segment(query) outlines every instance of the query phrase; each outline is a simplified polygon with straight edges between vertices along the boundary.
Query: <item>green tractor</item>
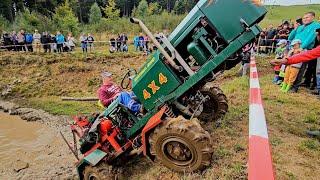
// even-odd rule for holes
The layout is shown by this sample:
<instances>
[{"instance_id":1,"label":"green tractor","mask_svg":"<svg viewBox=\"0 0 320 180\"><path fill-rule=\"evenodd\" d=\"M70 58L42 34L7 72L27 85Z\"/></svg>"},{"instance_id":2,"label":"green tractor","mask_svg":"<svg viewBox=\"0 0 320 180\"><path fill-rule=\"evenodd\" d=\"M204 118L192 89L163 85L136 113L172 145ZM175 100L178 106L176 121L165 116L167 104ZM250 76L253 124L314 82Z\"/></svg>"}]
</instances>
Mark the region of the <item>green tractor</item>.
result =
<instances>
[{"instance_id":1,"label":"green tractor","mask_svg":"<svg viewBox=\"0 0 320 180\"><path fill-rule=\"evenodd\" d=\"M222 119L228 110L227 98L219 88L210 85L221 72L232 68L240 62L243 47L254 42L255 38L261 31L257 24L262 20L267 12L264 7L255 5L251 1L237 0L218 0L212 1L200 0L192 10L171 34L168 38L162 36L160 40L155 38L143 23L139 19L131 18L130 22L141 25L142 30L146 33L157 48L156 52L151 55L144 65L134 76L132 80L132 90L145 109L144 113L135 114L116 100L100 114L90 118L82 117L76 117L75 122L71 127L75 139L79 136L81 157L79 157L76 142L74 147L69 146L78 159L77 168L80 179L114 179L116 175L116 167L121 166L134 157L142 154L152 160L156 159L170 169L180 172L193 172L200 171L210 165L211 157L213 152L212 141L209 133L202 128L199 121L209 121L216 122ZM130 71L123 81L122 85L127 87L125 82L129 82Z\"/></svg>"}]
</instances>

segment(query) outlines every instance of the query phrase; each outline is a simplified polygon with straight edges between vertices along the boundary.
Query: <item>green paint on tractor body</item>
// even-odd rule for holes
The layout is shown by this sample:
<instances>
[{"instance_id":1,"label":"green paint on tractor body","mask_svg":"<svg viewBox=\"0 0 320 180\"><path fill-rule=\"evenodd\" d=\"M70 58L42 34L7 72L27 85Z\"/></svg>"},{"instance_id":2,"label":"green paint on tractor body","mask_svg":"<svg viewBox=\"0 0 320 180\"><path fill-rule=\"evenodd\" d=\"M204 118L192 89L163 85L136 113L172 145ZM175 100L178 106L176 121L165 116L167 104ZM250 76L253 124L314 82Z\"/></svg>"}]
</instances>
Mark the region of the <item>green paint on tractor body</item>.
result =
<instances>
[{"instance_id":1,"label":"green paint on tractor body","mask_svg":"<svg viewBox=\"0 0 320 180\"><path fill-rule=\"evenodd\" d=\"M177 99L215 69L229 57L255 38L260 33L260 29L257 24L261 21L267 12L264 7L257 6L248 1L223 0L216 1L209 5L206 0L201 0L191 11L171 34L168 39L178 51L182 50L187 53L179 52L183 57L186 54L192 55L197 62L201 67L194 75L187 78L185 82L181 82L172 68L164 60L159 50L152 54L133 79L133 91L148 112L145 116L140 119L131 129L125 132L128 139L140 131L148 121L158 110L163 104L172 102ZM210 33L209 28L201 28L195 31L195 27L201 23L201 18L205 18L211 27L215 30L218 35L227 45L221 52L216 52L205 39L205 36ZM115 108L117 103L112 103L115 105L110 105L105 112L107 116ZM234 7L238 7L235 12ZM186 40L191 41L186 44Z\"/></svg>"},{"instance_id":2,"label":"green paint on tractor body","mask_svg":"<svg viewBox=\"0 0 320 180\"><path fill-rule=\"evenodd\" d=\"M133 91L140 101L144 106L147 110L151 110L159 103L164 103L161 102L163 98L177 88L181 83L174 73L164 62L160 57L160 53L158 51L152 55L150 58L135 77L133 80Z\"/></svg>"},{"instance_id":3,"label":"green paint on tractor body","mask_svg":"<svg viewBox=\"0 0 320 180\"><path fill-rule=\"evenodd\" d=\"M262 20L267 11L264 6L257 6L253 4L248 0L214 0L210 5L208 0L200 0L187 16L170 35L169 38L172 44L176 46L183 40L184 40L187 35L193 31L196 24L200 22L200 18L203 17L207 18L209 22L219 34L226 42L230 42L237 38L241 34L243 33L244 29L240 23L240 19L243 19L247 24L250 27L256 24Z\"/></svg>"},{"instance_id":4,"label":"green paint on tractor body","mask_svg":"<svg viewBox=\"0 0 320 180\"><path fill-rule=\"evenodd\" d=\"M233 56L242 57L238 54L243 53L241 48L252 42L259 35L261 30L258 24L264 17L267 12L265 8L261 6L257 6L246 0L218 0L212 1L200 0L197 4L186 17L171 34L168 38L175 50L170 52L169 47L164 47L168 54L176 51L191 71L184 70L180 71L166 60L159 50L152 54L133 79L132 84L132 89L138 99L146 110L145 114L133 114L117 100L112 103L103 113L104 116L112 120L114 125L118 125L124 119L120 118L116 121L117 115L126 115L127 120L134 123L129 127L121 128L121 134L125 136L122 141L138 139L142 130L153 116L164 106L173 112L174 107L178 115L182 115L182 110L176 105L190 96L194 96L193 92L200 92L202 87L207 83L206 78L215 73L234 67L240 60L236 61L227 59ZM78 163L77 169L80 173L87 164L94 165L106 155L96 150ZM182 66L176 57L172 59L178 66ZM166 111L164 114L168 117L172 116L168 116ZM165 43L161 46L166 46Z\"/></svg>"}]
</instances>

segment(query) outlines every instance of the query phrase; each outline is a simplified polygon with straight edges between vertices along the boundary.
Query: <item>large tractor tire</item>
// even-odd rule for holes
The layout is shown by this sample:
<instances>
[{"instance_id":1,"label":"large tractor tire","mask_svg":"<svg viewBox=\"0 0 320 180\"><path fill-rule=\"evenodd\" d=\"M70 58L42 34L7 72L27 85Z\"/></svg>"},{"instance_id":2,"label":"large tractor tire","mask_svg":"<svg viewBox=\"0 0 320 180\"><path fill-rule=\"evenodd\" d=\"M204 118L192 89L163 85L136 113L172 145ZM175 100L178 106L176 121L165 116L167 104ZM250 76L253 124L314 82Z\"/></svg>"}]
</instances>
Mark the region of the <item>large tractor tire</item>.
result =
<instances>
[{"instance_id":1,"label":"large tractor tire","mask_svg":"<svg viewBox=\"0 0 320 180\"><path fill-rule=\"evenodd\" d=\"M156 128L154 132L150 135L149 139L150 147L150 153L156 157L162 164L171 169L175 171L182 172L193 172L197 171L202 170L210 164L211 159L213 150L212 151L211 139L209 133L202 128L199 123L195 120L187 120L180 116L178 118L174 118L166 120L162 125Z\"/></svg>"},{"instance_id":2,"label":"large tractor tire","mask_svg":"<svg viewBox=\"0 0 320 180\"><path fill-rule=\"evenodd\" d=\"M198 118L201 120L206 121L218 121L222 119L228 111L228 103L227 98L224 94L222 90L218 87L212 86L205 86L201 91L201 93L205 96L209 96L210 99L203 103L203 111L199 116Z\"/></svg>"},{"instance_id":3,"label":"large tractor tire","mask_svg":"<svg viewBox=\"0 0 320 180\"><path fill-rule=\"evenodd\" d=\"M84 180L113 180L117 179L116 175L115 174L112 170L112 167L103 163L102 163L98 165L93 167L94 166L86 166L83 172L83 174Z\"/></svg>"}]
</instances>

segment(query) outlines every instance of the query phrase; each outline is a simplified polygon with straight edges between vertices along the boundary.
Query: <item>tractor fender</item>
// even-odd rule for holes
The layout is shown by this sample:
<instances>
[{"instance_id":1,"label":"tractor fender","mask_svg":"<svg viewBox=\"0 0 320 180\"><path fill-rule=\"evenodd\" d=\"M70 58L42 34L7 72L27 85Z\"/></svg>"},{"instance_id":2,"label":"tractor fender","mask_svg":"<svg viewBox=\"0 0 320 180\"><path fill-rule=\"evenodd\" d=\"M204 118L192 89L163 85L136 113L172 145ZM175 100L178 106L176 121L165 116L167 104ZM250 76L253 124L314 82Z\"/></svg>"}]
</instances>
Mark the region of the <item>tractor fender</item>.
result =
<instances>
[{"instance_id":1,"label":"tractor fender","mask_svg":"<svg viewBox=\"0 0 320 180\"><path fill-rule=\"evenodd\" d=\"M143 129L141 135L142 144L143 152L144 156L147 156L147 143L148 143L146 139L146 134L149 132L162 122L162 120L161 119L166 109L166 106L165 106L161 108L161 110L151 117Z\"/></svg>"},{"instance_id":2,"label":"tractor fender","mask_svg":"<svg viewBox=\"0 0 320 180\"><path fill-rule=\"evenodd\" d=\"M86 166L95 166L108 154L98 149L96 149L96 150L89 154L80 161L77 165L77 171L80 178L80 180L84 179L83 178L83 170L84 170Z\"/></svg>"}]
</instances>

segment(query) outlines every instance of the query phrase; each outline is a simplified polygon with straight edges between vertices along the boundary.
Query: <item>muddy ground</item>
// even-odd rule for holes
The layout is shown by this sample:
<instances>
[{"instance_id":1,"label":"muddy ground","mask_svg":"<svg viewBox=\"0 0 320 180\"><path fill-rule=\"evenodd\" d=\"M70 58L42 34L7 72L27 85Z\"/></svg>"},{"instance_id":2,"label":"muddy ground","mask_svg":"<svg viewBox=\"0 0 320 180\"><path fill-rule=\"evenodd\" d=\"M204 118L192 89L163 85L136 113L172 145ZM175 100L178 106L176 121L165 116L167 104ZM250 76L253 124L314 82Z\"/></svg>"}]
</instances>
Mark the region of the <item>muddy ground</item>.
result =
<instances>
[{"instance_id":1,"label":"muddy ground","mask_svg":"<svg viewBox=\"0 0 320 180\"><path fill-rule=\"evenodd\" d=\"M29 108L21 108L15 104L7 102L0 101L0 105L1 133L4 133L5 140L2 136L0 139L8 142L2 142L1 149L0 164L0 175L1 179L48 179L49 177L53 179L72 179L77 176L74 166L75 159L71 153L66 149L67 147L60 136L59 131L61 131L69 137L70 135L67 123L69 118L65 116L54 116L41 110L37 110ZM14 122L13 126L9 126L7 125ZM10 128L15 129L9 133Z\"/></svg>"}]
</instances>

